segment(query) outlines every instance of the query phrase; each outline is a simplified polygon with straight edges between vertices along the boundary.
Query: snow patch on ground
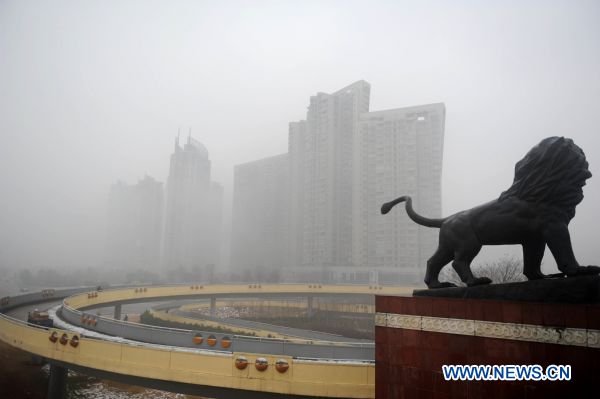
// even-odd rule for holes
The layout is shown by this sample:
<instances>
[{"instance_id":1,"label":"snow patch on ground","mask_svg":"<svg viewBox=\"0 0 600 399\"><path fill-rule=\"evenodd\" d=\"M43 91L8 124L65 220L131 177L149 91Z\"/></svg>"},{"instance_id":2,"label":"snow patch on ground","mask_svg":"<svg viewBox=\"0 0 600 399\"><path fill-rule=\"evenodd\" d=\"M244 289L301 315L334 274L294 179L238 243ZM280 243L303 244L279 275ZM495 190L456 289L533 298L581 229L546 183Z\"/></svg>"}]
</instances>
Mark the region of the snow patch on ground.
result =
<instances>
[{"instance_id":1,"label":"snow patch on ground","mask_svg":"<svg viewBox=\"0 0 600 399\"><path fill-rule=\"evenodd\" d=\"M106 399L184 399L189 397L187 395L151 389L144 389L138 392L125 391L101 381L91 383L86 386L77 389L73 396L83 398Z\"/></svg>"}]
</instances>

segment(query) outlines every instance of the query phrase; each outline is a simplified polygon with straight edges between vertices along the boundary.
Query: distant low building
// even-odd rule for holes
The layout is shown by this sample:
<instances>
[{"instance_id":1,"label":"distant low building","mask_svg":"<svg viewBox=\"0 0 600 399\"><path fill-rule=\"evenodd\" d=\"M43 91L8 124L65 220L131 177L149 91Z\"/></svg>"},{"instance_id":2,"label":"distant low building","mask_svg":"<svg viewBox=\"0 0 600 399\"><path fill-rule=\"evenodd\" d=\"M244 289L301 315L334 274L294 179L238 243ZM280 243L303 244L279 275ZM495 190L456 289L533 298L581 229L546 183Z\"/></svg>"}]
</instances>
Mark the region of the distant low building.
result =
<instances>
[{"instance_id":1,"label":"distant low building","mask_svg":"<svg viewBox=\"0 0 600 399\"><path fill-rule=\"evenodd\" d=\"M109 194L108 213L105 259L107 264L127 270L143 269L155 271L159 265L160 257L160 246L162 233L164 200L163 199L163 184L148 176L146 176L135 185L129 185L121 181L112 186Z\"/></svg>"},{"instance_id":2,"label":"distant low building","mask_svg":"<svg viewBox=\"0 0 600 399\"><path fill-rule=\"evenodd\" d=\"M224 190L222 185L212 180L209 192L207 225L211 234L208 235L208 245L212 250L210 255L214 258L203 267L204 279L211 280L217 266L221 264L221 260L220 256L221 252L223 229L223 212Z\"/></svg>"},{"instance_id":3,"label":"distant low building","mask_svg":"<svg viewBox=\"0 0 600 399\"><path fill-rule=\"evenodd\" d=\"M287 231L287 219L288 205L287 201L288 155L284 154L234 166L234 178L231 261L232 270L239 273L246 271L269 273L279 273L286 263Z\"/></svg>"}]
</instances>

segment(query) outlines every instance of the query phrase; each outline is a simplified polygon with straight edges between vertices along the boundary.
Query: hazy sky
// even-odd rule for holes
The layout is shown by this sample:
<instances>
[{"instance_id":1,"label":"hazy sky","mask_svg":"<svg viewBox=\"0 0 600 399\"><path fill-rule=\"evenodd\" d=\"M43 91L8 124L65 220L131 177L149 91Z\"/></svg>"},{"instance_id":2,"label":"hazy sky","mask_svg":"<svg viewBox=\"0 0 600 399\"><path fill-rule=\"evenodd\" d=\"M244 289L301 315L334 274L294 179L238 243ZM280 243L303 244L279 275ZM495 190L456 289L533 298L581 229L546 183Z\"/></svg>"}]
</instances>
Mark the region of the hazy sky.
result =
<instances>
[{"instance_id":1,"label":"hazy sky","mask_svg":"<svg viewBox=\"0 0 600 399\"><path fill-rule=\"evenodd\" d=\"M444 152L443 208L446 215L497 197L512 181L514 164L538 141L551 134L572 137L586 152L593 176L584 191L586 197L570 227L580 263L600 263L600 250L597 242L600 195L600 1L592 1L270 1L0 1L0 266L96 265L102 257L108 188L117 178L133 183L145 173L165 182L177 127L191 131L209 149L214 179L225 186L229 215L234 165L287 151L288 122L305 118L309 97L319 91L331 92L362 78L371 83L371 111L443 101L447 109Z\"/></svg>"}]
</instances>

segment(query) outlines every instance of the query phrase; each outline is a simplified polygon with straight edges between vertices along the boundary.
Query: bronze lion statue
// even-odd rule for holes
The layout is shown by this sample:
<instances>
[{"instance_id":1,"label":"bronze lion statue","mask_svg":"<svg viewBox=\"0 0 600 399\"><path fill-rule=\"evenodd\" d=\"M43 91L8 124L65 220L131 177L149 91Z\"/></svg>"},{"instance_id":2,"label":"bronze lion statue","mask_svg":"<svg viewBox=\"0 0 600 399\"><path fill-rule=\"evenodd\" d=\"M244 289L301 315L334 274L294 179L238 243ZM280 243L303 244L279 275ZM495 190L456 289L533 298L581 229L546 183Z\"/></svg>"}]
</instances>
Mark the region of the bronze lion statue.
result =
<instances>
[{"instance_id":1,"label":"bronze lion statue","mask_svg":"<svg viewBox=\"0 0 600 399\"><path fill-rule=\"evenodd\" d=\"M562 137L548 137L533 148L516 164L514 181L511 187L502 193L498 199L442 219L430 219L417 214L412 207L412 199L408 196L403 196L384 204L381 209L382 214L387 214L397 203L406 202L406 210L412 221L427 227L440 228L438 249L428 261L424 281L430 289L456 286L447 282L440 282L438 278L441 269L450 262L463 282L469 286L492 283L488 277L475 277L471 270L471 263L483 245L521 244L523 248L523 274L529 279L540 279L546 277L539 268L547 244L563 276L600 273L600 268L596 266L580 266L573 253L568 226L575 213L575 208L583 199L583 187L591 176L584 152L570 139Z\"/></svg>"}]
</instances>

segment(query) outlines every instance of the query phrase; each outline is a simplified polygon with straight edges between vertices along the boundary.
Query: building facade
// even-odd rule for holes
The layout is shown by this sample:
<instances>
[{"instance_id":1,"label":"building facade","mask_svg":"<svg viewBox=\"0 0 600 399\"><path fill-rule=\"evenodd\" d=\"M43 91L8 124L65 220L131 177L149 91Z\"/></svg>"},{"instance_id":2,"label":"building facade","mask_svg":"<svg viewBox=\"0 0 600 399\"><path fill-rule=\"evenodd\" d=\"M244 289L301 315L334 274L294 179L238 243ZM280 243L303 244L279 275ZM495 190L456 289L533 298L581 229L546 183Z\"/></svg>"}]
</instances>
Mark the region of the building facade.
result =
<instances>
[{"instance_id":1,"label":"building facade","mask_svg":"<svg viewBox=\"0 0 600 399\"><path fill-rule=\"evenodd\" d=\"M441 217L441 183L445 113L444 103L427 105L372 112L361 115L360 121L355 164L360 175L355 181L353 241L353 258L356 264L378 273L378 279L387 282L410 283L422 283L427 260L435 251L439 230L420 226L409 219L402 205L387 215L381 215L380 210L382 204L403 195L412 196L414 210L426 216L436 218Z\"/></svg>"},{"instance_id":2,"label":"building facade","mask_svg":"<svg viewBox=\"0 0 600 399\"><path fill-rule=\"evenodd\" d=\"M157 271L160 261L160 251L163 222L163 210L164 206L163 193L163 184L148 176L146 176L135 185L129 185L120 181L112 186L109 195L106 247L105 259L108 265L129 270L141 269Z\"/></svg>"},{"instance_id":3,"label":"building facade","mask_svg":"<svg viewBox=\"0 0 600 399\"><path fill-rule=\"evenodd\" d=\"M304 119L303 121L289 123L288 148L288 196L287 200L288 206L288 212L287 216L288 230L287 257L286 265L290 268L295 268L302 264L302 260L304 236L303 223L305 168L305 158L306 154L305 145L307 127L307 123Z\"/></svg>"},{"instance_id":4,"label":"building facade","mask_svg":"<svg viewBox=\"0 0 600 399\"><path fill-rule=\"evenodd\" d=\"M302 198L290 193L290 199L295 202L291 204L290 215L290 225L295 230L290 235L291 239L288 255L288 265L295 269L320 274L329 273L335 270L344 270L353 266L352 252L353 200L353 182L356 172L353 165L355 154L355 137L357 136L359 116L369 110L370 85L364 81L358 81L332 94L320 93L310 98L306 121L290 124L290 139L289 146L291 182L291 189Z\"/></svg>"},{"instance_id":5,"label":"building facade","mask_svg":"<svg viewBox=\"0 0 600 399\"><path fill-rule=\"evenodd\" d=\"M167 272L177 269L190 268L197 270L204 268L213 268L219 263L222 211L222 190L219 185L211 183L210 176L211 165L208 152L202 144L190 136L183 148L179 144L179 137L175 143L174 152L171 156L169 174L167 182L167 199L165 217L165 229L163 249L163 263Z\"/></svg>"},{"instance_id":6,"label":"building facade","mask_svg":"<svg viewBox=\"0 0 600 399\"><path fill-rule=\"evenodd\" d=\"M288 176L288 153L234 166L234 177L231 265L233 270L239 273L251 272L263 272L267 274L278 274L286 263L287 234L288 194L287 188Z\"/></svg>"}]
</instances>

